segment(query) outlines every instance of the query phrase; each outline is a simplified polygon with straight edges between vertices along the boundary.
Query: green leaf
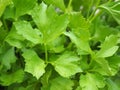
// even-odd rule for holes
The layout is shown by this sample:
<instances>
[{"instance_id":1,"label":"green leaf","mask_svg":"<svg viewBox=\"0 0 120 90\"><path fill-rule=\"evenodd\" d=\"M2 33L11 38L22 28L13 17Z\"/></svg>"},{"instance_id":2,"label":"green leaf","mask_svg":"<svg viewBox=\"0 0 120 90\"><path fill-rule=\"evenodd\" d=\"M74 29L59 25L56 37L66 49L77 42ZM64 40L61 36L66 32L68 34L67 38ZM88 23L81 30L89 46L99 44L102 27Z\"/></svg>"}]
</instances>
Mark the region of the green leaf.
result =
<instances>
[{"instance_id":1,"label":"green leaf","mask_svg":"<svg viewBox=\"0 0 120 90\"><path fill-rule=\"evenodd\" d=\"M82 89L79 85L76 90L82 90Z\"/></svg>"},{"instance_id":2,"label":"green leaf","mask_svg":"<svg viewBox=\"0 0 120 90\"><path fill-rule=\"evenodd\" d=\"M79 36L80 41L87 42L88 42L90 38L90 34L89 29L90 23L85 19L81 13L79 13L75 12L77 13L72 13L69 15L68 16L70 21L69 26L73 32L78 38ZM77 21L76 22L76 20L77 20Z\"/></svg>"},{"instance_id":3,"label":"green leaf","mask_svg":"<svg viewBox=\"0 0 120 90\"><path fill-rule=\"evenodd\" d=\"M101 49L96 53L96 57L109 57L113 55L118 49L120 47L116 46L118 38L114 35L110 35L110 36L105 38L105 40L101 46Z\"/></svg>"},{"instance_id":4,"label":"green leaf","mask_svg":"<svg viewBox=\"0 0 120 90\"><path fill-rule=\"evenodd\" d=\"M2 25L2 23L0 19L0 28Z\"/></svg>"},{"instance_id":5,"label":"green leaf","mask_svg":"<svg viewBox=\"0 0 120 90\"><path fill-rule=\"evenodd\" d=\"M16 18L17 18L22 15L26 14L31 10L32 10L36 3L36 0L13 0L13 1L16 11L15 15L16 13Z\"/></svg>"},{"instance_id":6,"label":"green leaf","mask_svg":"<svg viewBox=\"0 0 120 90\"><path fill-rule=\"evenodd\" d=\"M89 69L88 57L86 55L82 55L84 56L81 56L80 61L80 65L83 71L85 71Z\"/></svg>"},{"instance_id":7,"label":"green leaf","mask_svg":"<svg viewBox=\"0 0 120 90\"><path fill-rule=\"evenodd\" d=\"M117 2L112 2L101 5L99 7L110 13L115 20L116 20L119 25L120 23L120 17L119 19L120 13L120 1L115 1Z\"/></svg>"},{"instance_id":8,"label":"green leaf","mask_svg":"<svg viewBox=\"0 0 120 90\"><path fill-rule=\"evenodd\" d=\"M107 79L107 82L108 90L120 90L120 89L117 85L117 84L112 81L111 79Z\"/></svg>"},{"instance_id":9,"label":"green leaf","mask_svg":"<svg viewBox=\"0 0 120 90\"><path fill-rule=\"evenodd\" d=\"M0 18L3 13L6 7L6 6L10 4L11 0L0 0Z\"/></svg>"},{"instance_id":10,"label":"green leaf","mask_svg":"<svg viewBox=\"0 0 120 90\"><path fill-rule=\"evenodd\" d=\"M13 47L9 49L8 49L2 54L0 54L1 64L3 65L8 69L12 68L11 67L11 64L15 62L16 60L15 51Z\"/></svg>"},{"instance_id":11,"label":"green leaf","mask_svg":"<svg viewBox=\"0 0 120 90\"><path fill-rule=\"evenodd\" d=\"M0 83L4 86L8 86L14 83L21 83L23 80L24 76L24 72L21 68L20 70L18 70L15 72L14 72L7 74L3 74L2 72L2 75L0 77Z\"/></svg>"},{"instance_id":12,"label":"green leaf","mask_svg":"<svg viewBox=\"0 0 120 90\"><path fill-rule=\"evenodd\" d=\"M44 0L46 3L55 5L57 7L64 11L65 9L64 0L55 0L57 1L53 0Z\"/></svg>"},{"instance_id":13,"label":"green leaf","mask_svg":"<svg viewBox=\"0 0 120 90\"><path fill-rule=\"evenodd\" d=\"M96 19L95 19L91 28L92 28L93 32L94 35L93 35L92 39L97 42L100 41L100 42L104 42L104 41L106 37L107 35L107 37L112 34L115 35L119 33L119 29L117 28L111 27L107 25L104 24L103 20L100 19L102 18L98 18ZM112 22L111 24L113 24Z\"/></svg>"},{"instance_id":14,"label":"green leaf","mask_svg":"<svg viewBox=\"0 0 120 90\"><path fill-rule=\"evenodd\" d=\"M81 55L82 54L86 54L91 53L91 48L90 50L89 42L87 41L83 41L85 40L81 39L78 37L72 32L65 32L64 34L69 37L70 37L71 40L74 44L75 42L75 44L78 49L78 53Z\"/></svg>"},{"instance_id":15,"label":"green leaf","mask_svg":"<svg viewBox=\"0 0 120 90\"><path fill-rule=\"evenodd\" d=\"M65 36L66 34L69 38L70 36L71 41L78 47L76 48L80 49L85 52L90 53L92 52L90 48L89 42L90 38L89 27L89 22L85 20L85 19L82 15L81 13L70 13L72 14L68 15L70 21L69 26L71 30L71 31L65 33ZM81 50L77 50L79 51Z\"/></svg>"},{"instance_id":16,"label":"green leaf","mask_svg":"<svg viewBox=\"0 0 120 90\"><path fill-rule=\"evenodd\" d=\"M105 85L104 79L100 74L96 74L88 73L85 75L81 75L80 78L80 82L79 82L82 89L83 90L100 90L97 88L103 88Z\"/></svg>"},{"instance_id":17,"label":"green leaf","mask_svg":"<svg viewBox=\"0 0 120 90\"><path fill-rule=\"evenodd\" d=\"M37 87L35 83L30 83L32 84L29 84L25 87L21 86L21 87L16 86L13 90L35 90L37 88L39 90L40 88L38 85ZM8 89L10 90L12 88Z\"/></svg>"},{"instance_id":18,"label":"green leaf","mask_svg":"<svg viewBox=\"0 0 120 90\"><path fill-rule=\"evenodd\" d=\"M87 41L89 39L90 36L89 36L89 30L88 29L90 27L90 24L89 21L87 21L80 12L72 12L68 16L70 21L69 23L69 27L73 29L74 32L78 35L79 35L81 31L83 30L86 34L89 37L86 37L84 36ZM82 38L83 36L81 36ZM83 29L81 30L81 29Z\"/></svg>"},{"instance_id":19,"label":"green leaf","mask_svg":"<svg viewBox=\"0 0 120 90\"><path fill-rule=\"evenodd\" d=\"M0 28L0 47L2 45L8 33L7 31L2 28Z\"/></svg>"},{"instance_id":20,"label":"green leaf","mask_svg":"<svg viewBox=\"0 0 120 90\"><path fill-rule=\"evenodd\" d=\"M55 78L52 80L51 81L51 85L50 90L73 90L72 87L74 85L72 81L69 79L65 78L58 76L60 77ZM67 84L67 85L66 86L66 84Z\"/></svg>"},{"instance_id":21,"label":"green leaf","mask_svg":"<svg viewBox=\"0 0 120 90\"><path fill-rule=\"evenodd\" d=\"M48 70L47 69L44 75L43 75L41 79L42 87L42 88L40 89L45 90L51 87L50 86L49 80L50 82L50 78L52 75L52 70L49 66L48 68L47 66Z\"/></svg>"},{"instance_id":22,"label":"green leaf","mask_svg":"<svg viewBox=\"0 0 120 90\"><path fill-rule=\"evenodd\" d=\"M34 76L38 79L45 73L45 68L46 66L44 61L38 56L34 50L30 49L28 50L24 50L23 56L25 59L25 71L32 74Z\"/></svg>"},{"instance_id":23,"label":"green leaf","mask_svg":"<svg viewBox=\"0 0 120 90\"><path fill-rule=\"evenodd\" d=\"M109 58L107 58L108 61L113 73L114 73L114 75L118 73L120 65L120 56L118 55L114 55L116 56L113 56Z\"/></svg>"},{"instance_id":24,"label":"green leaf","mask_svg":"<svg viewBox=\"0 0 120 90\"><path fill-rule=\"evenodd\" d=\"M33 19L37 26L41 32L43 37L43 43L46 44L54 40L62 34L65 30L67 26L68 22L67 16L65 15L57 15L57 14L54 7L50 5L48 8L47 5L42 2L39 6L37 4L36 6L31 13Z\"/></svg>"},{"instance_id":25,"label":"green leaf","mask_svg":"<svg viewBox=\"0 0 120 90\"><path fill-rule=\"evenodd\" d=\"M103 71L104 71L109 75L114 75L114 73L113 73L108 61L103 58L97 58L95 61L99 64L102 70ZM97 69L96 68L96 70L97 70ZM99 72L99 71L98 70L98 72Z\"/></svg>"},{"instance_id":26,"label":"green leaf","mask_svg":"<svg viewBox=\"0 0 120 90\"><path fill-rule=\"evenodd\" d=\"M50 51L54 53L55 51L55 53L59 53L65 50L64 45L64 44L66 41L66 37L65 36L61 36L55 39L55 40L51 42L52 43L48 45L48 46L50 50Z\"/></svg>"},{"instance_id":27,"label":"green leaf","mask_svg":"<svg viewBox=\"0 0 120 90\"><path fill-rule=\"evenodd\" d=\"M113 56L109 58L108 59L109 63L113 65L110 66L116 65L115 66L119 67L120 65L120 56L118 55L114 55L116 56Z\"/></svg>"},{"instance_id":28,"label":"green leaf","mask_svg":"<svg viewBox=\"0 0 120 90\"><path fill-rule=\"evenodd\" d=\"M14 6L12 5L14 4L10 4L9 7L8 5L4 12L3 17L5 19L13 19L14 21L15 17L15 13L16 11Z\"/></svg>"},{"instance_id":29,"label":"green leaf","mask_svg":"<svg viewBox=\"0 0 120 90\"><path fill-rule=\"evenodd\" d=\"M15 22L14 24L18 34L22 36L29 41L30 41L35 44L37 44L41 43L41 39L40 34L42 34L38 31L40 30L34 29L33 29L29 22L23 21L18 21L20 22Z\"/></svg>"},{"instance_id":30,"label":"green leaf","mask_svg":"<svg viewBox=\"0 0 120 90\"><path fill-rule=\"evenodd\" d=\"M25 47L26 42L24 42L25 38L22 37L24 36L19 35L16 30L14 26L12 28L5 39L6 42L10 44L10 45L18 48L22 48Z\"/></svg>"},{"instance_id":31,"label":"green leaf","mask_svg":"<svg viewBox=\"0 0 120 90\"><path fill-rule=\"evenodd\" d=\"M74 63L80 60L80 58L78 58L75 54L70 52L67 52L65 53L59 57L56 61L52 62L53 66L54 64L55 69L60 75L64 77L68 77L75 74L79 72L82 72L81 68L79 68L81 67L76 64L78 63Z\"/></svg>"}]
</instances>

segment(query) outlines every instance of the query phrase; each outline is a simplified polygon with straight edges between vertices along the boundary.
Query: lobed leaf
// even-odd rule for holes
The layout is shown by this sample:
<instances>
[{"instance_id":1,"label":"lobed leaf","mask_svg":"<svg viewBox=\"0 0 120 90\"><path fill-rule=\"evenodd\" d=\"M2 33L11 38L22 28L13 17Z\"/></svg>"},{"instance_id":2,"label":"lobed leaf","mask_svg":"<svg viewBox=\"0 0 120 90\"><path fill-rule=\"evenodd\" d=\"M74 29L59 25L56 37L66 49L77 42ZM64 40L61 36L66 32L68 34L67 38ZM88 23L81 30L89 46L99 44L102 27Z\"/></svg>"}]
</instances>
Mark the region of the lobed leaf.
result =
<instances>
[{"instance_id":1,"label":"lobed leaf","mask_svg":"<svg viewBox=\"0 0 120 90\"><path fill-rule=\"evenodd\" d=\"M45 73L45 68L46 66L44 61L38 56L34 50L30 49L26 50L23 51L23 56L25 59L25 71L32 74L34 76L38 79Z\"/></svg>"},{"instance_id":2,"label":"lobed leaf","mask_svg":"<svg viewBox=\"0 0 120 90\"><path fill-rule=\"evenodd\" d=\"M76 45L78 49L81 49L77 51L83 50L81 51L85 52L90 53L92 52L89 44L90 35L89 28L89 22L86 20L85 19L81 14L82 13L70 13L72 14L68 15L69 19L70 23L69 21L69 26L71 30L71 31L65 33L65 36L66 34L69 38L70 36L71 41ZM80 53L82 52L77 52Z\"/></svg>"},{"instance_id":3,"label":"lobed leaf","mask_svg":"<svg viewBox=\"0 0 120 90\"><path fill-rule=\"evenodd\" d=\"M29 41L30 41L35 44L37 44L41 43L41 39L40 34L41 34L37 29L33 29L30 23L25 21L18 21L20 22L15 22L14 25L18 34L22 36Z\"/></svg>"},{"instance_id":4,"label":"lobed leaf","mask_svg":"<svg viewBox=\"0 0 120 90\"><path fill-rule=\"evenodd\" d=\"M5 40L6 36L7 36L8 32L2 28L0 28L0 47L2 45Z\"/></svg>"},{"instance_id":5,"label":"lobed leaf","mask_svg":"<svg viewBox=\"0 0 120 90\"><path fill-rule=\"evenodd\" d=\"M5 66L6 69L10 69L11 68L11 64L15 62L17 58L16 59L14 47L13 47L11 48L10 48L1 54L0 53L1 64Z\"/></svg>"},{"instance_id":6,"label":"lobed leaf","mask_svg":"<svg viewBox=\"0 0 120 90\"><path fill-rule=\"evenodd\" d=\"M117 35L119 33L119 29L117 28L112 27L104 24L104 23L101 18L96 18L98 19L94 20L92 27L91 27L93 31L93 37L92 38L93 40L99 42L97 41L104 42L105 38L111 35ZM113 26L113 23L112 24Z\"/></svg>"},{"instance_id":7,"label":"lobed leaf","mask_svg":"<svg viewBox=\"0 0 120 90\"><path fill-rule=\"evenodd\" d=\"M107 37L106 38L102 45L101 44L101 49L96 53L96 57L109 57L113 55L118 49L119 47L117 45L118 38L114 35L109 35L111 36Z\"/></svg>"},{"instance_id":8,"label":"lobed leaf","mask_svg":"<svg viewBox=\"0 0 120 90\"><path fill-rule=\"evenodd\" d=\"M67 16L65 15L57 15L57 14L53 6L51 4L48 8L47 5L42 2L40 5L36 5L36 6L31 13L33 19L37 26L41 32L43 36L43 41L44 45L46 42L46 44L54 40L62 34L65 30L67 26L68 22Z\"/></svg>"},{"instance_id":9,"label":"lobed leaf","mask_svg":"<svg viewBox=\"0 0 120 90\"><path fill-rule=\"evenodd\" d=\"M21 69L18 70L12 73L8 74L2 74L0 77L0 84L2 84L4 86L8 86L14 83L21 83L23 81L24 77L24 71Z\"/></svg>"},{"instance_id":10,"label":"lobed leaf","mask_svg":"<svg viewBox=\"0 0 120 90\"><path fill-rule=\"evenodd\" d=\"M24 42L25 38L21 35L18 34L14 26L13 26L9 33L8 34L5 39L6 42L10 44L10 45L18 48L22 48L26 46L24 45L27 43Z\"/></svg>"},{"instance_id":11,"label":"lobed leaf","mask_svg":"<svg viewBox=\"0 0 120 90\"><path fill-rule=\"evenodd\" d=\"M117 87L117 84L112 81L112 80L108 78L107 81L107 85L109 90L119 90L120 89L118 85Z\"/></svg>"},{"instance_id":12,"label":"lobed leaf","mask_svg":"<svg viewBox=\"0 0 120 90\"><path fill-rule=\"evenodd\" d=\"M95 61L99 64L103 72L104 71L108 74L106 75L110 75L110 76L115 74L113 73L108 61L106 59L102 58L97 58ZM96 70L97 70L97 69L96 68ZM99 72L99 71L98 70L98 72ZM101 71L100 72L101 74Z\"/></svg>"},{"instance_id":13,"label":"lobed leaf","mask_svg":"<svg viewBox=\"0 0 120 90\"><path fill-rule=\"evenodd\" d=\"M113 73L115 74L113 75L117 74L120 66L120 56L119 55L115 55L107 59L111 68Z\"/></svg>"},{"instance_id":14,"label":"lobed leaf","mask_svg":"<svg viewBox=\"0 0 120 90\"><path fill-rule=\"evenodd\" d=\"M14 5L16 10L15 14L16 18L17 18L22 15L26 14L31 10L32 10L36 3L36 0L13 0Z\"/></svg>"},{"instance_id":15,"label":"lobed leaf","mask_svg":"<svg viewBox=\"0 0 120 90\"><path fill-rule=\"evenodd\" d=\"M58 76L60 77L55 78L52 80L51 81L51 85L50 90L57 90L55 89L60 90L72 90L72 86L75 84L72 82L72 80L65 78ZM67 84L67 85L66 86L66 84Z\"/></svg>"},{"instance_id":16,"label":"lobed leaf","mask_svg":"<svg viewBox=\"0 0 120 90\"><path fill-rule=\"evenodd\" d=\"M44 0L46 3L55 5L57 7L64 11L65 9L65 7L64 0L56 0L58 1L52 0Z\"/></svg>"},{"instance_id":17,"label":"lobed leaf","mask_svg":"<svg viewBox=\"0 0 120 90\"><path fill-rule=\"evenodd\" d=\"M85 75L81 75L80 78L80 82L79 82L82 89L83 90L99 90L99 88L103 88L105 86L105 82L103 77L101 75L97 74L88 73Z\"/></svg>"},{"instance_id":18,"label":"lobed leaf","mask_svg":"<svg viewBox=\"0 0 120 90\"><path fill-rule=\"evenodd\" d=\"M80 69L80 65L79 67L77 63L74 63L80 60L76 55L73 54L75 53L67 52L65 53L58 58L57 60L52 63L55 68L55 69L61 76L66 77L70 77L70 76L75 74L79 72L82 72L81 67Z\"/></svg>"},{"instance_id":19,"label":"lobed leaf","mask_svg":"<svg viewBox=\"0 0 120 90\"><path fill-rule=\"evenodd\" d=\"M11 0L0 0L0 18L3 13L6 7L6 6L10 4Z\"/></svg>"}]
</instances>

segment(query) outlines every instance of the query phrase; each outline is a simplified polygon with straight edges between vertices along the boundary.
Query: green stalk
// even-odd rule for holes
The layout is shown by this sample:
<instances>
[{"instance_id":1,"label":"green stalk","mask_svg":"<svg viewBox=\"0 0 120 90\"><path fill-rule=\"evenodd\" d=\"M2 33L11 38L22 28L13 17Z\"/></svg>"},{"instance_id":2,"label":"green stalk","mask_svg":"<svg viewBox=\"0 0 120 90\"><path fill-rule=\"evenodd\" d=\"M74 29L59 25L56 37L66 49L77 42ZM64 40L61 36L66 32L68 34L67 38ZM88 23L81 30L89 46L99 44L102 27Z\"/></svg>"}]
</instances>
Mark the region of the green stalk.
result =
<instances>
[{"instance_id":1,"label":"green stalk","mask_svg":"<svg viewBox=\"0 0 120 90\"><path fill-rule=\"evenodd\" d=\"M91 2L89 6L87 14L87 19L89 17L90 11L93 4L93 0L91 0Z\"/></svg>"},{"instance_id":2,"label":"green stalk","mask_svg":"<svg viewBox=\"0 0 120 90\"><path fill-rule=\"evenodd\" d=\"M89 17L88 19L91 21L93 21L96 17L96 15L94 16L95 13L98 8L99 5L101 0L98 0L96 4L96 8L95 9Z\"/></svg>"},{"instance_id":3,"label":"green stalk","mask_svg":"<svg viewBox=\"0 0 120 90\"><path fill-rule=\"evenodd\" d=\"M113 1L111 0L107 1L109 2Z\"/></svg>"},{"instance_id":4,"label":"green stalk","mask_svg":"<svg viewBox=\"0 0 120 90\"><path fill-rule=\"evenodd\" d=\"M91 22L96 18L103 12L101 11L99 11L94 17L90 19L90 23Z\"/></svg>"},{"instance_id":5,"label":"green stalk","mask_svg":"<svg viewBox=\"0 0 120 90\"><path fill-rule=\"evenodd\" d=\"M48 45L44 44L45 48L45 62L48 63L48 57L47 46Z\"/></svg>"},{"instance_id":6,"label":"green stalk","mask_svg":"<svg viewBox=\"0 0 120 90\"><path fill-rule=\"evenodd\" d=\"M71 12L71 8L72 0L69 0L68 6L67 7L65 11L67 12L65 13L67 13Z\"/></svg>"},{"instance_id":7,"label":"green stalk","mask_svg":"<svg viewBox=\"0 0 120 90\"><path fill-rule=\"evenodd\" d=\"M73 0L69 0L68 7L69 8L70 8L72 1Z\"/></svg>"},{"instance_id":8,"label":"green stalk","mask_svg":"<svg viewBox=\"0 0 120 90\"><path fill-rule=\"evenodd\" d=\"M2 22L3 20L3 24L6 30L8 31L8 27L4 18L3 18Z\"/></svg>"}]
</instances>

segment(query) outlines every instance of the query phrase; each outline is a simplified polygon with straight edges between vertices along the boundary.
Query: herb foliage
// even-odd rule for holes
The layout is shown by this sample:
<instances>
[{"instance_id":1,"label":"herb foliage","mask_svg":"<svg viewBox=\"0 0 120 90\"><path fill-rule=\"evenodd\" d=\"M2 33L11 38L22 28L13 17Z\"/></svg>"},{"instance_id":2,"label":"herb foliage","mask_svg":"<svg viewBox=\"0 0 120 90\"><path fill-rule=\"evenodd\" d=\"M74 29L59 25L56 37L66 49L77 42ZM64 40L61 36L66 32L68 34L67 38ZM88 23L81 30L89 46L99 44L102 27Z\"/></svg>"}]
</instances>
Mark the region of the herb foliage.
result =
<instances>
[{"instance_id":1,"label":"herb foliage","mask_svg":"<svg viewBox=\"0 0 120 90\"><path fill-rule=\"evenodd\" d=\"M120 0L59 0L0 0L0 82L1 88L4 88L6 90L120 90L120 51L119 47L120 43Z\"/></svg>"}]
</instances>

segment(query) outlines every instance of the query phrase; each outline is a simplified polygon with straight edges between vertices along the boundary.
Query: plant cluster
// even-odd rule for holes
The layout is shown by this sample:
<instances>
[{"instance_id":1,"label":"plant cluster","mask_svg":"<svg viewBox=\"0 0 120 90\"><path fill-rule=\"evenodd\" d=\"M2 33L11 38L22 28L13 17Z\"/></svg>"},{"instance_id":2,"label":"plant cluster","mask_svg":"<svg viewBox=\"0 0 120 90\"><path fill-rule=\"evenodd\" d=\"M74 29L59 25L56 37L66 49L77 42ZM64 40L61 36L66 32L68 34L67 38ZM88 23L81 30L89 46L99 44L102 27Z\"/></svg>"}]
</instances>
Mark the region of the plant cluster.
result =
<instances>
[{"instance_id":1,"label":"plant cluster","mask_svg":"<svg viewBox=\"0 0 120 90\"><path fill-rule=\"evenodd\" d=\"M120 90L120 51L119 47L120 43L120 0L0 0L0 84L2 89L9 90Z\"/></svg>"}]
</instances>

